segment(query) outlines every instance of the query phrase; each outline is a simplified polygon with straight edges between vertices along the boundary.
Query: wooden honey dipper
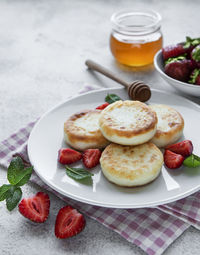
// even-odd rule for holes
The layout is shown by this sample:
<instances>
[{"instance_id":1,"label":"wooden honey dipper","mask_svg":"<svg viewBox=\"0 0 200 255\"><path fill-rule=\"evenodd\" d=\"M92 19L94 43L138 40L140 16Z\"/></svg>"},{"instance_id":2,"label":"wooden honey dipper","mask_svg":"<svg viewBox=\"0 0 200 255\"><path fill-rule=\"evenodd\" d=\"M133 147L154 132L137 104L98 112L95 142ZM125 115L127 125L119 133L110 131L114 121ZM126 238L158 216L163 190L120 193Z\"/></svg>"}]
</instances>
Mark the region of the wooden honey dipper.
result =
<instances>
[{"instance_id":1,"label":"wooden honey dipper","mask_svg":"<svg viewBox=\"0 0 200 255\"><path fill-rule=\"evenodd\" d=\"M145 102L150 99L151 95L151 91L149 86L140 81L137 80L131 83L130 84L121 79L102 66L98 64L91 60L86 60L85 64L89 67L88 68L98 72L119 83L128 89L128 93L129 97L133 100L138 100L142 102Z\"/></svg>"}]
</instances>

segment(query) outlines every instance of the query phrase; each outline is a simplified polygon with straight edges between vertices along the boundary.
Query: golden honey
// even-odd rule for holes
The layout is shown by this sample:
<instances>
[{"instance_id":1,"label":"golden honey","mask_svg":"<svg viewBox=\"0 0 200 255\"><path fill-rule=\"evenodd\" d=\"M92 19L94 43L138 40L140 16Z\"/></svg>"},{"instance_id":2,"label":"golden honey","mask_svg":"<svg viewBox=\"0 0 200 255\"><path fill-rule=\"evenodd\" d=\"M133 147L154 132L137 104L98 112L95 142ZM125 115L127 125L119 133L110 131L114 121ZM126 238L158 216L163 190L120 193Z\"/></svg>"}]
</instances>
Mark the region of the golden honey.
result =
<instances>
[{"instance_id":1,"label":"golden honey","mask_svg":"<svg viewBox=\"0 0 200 255\"><path fill-rule=\"evenodd\" d=\"M111 21L113 26L112 32L110 38L110 48L113 55L118 62L125 65L132 66L144 66L152 63L155 53L162 48L162 34L160 28L160 22L161 18L159 14L153 11L147 12L138 12L120 12L115 14L111 17Z\"/></svg>"},{"instance_id":2,"label":"golden honey","mask_svg":"<svg viewBox=\"0 0 200 255\"><path fill-rule=\"evenodd\" d=\"M119 63L130 66L142 66L147 65L152 63L155 53L162 48L162 37L161 37L157 40L151 42L141 43L130 43L118 41L113 35L111 35L110 42L110 47L113 55Z\"/></svg>"}]
</instances>

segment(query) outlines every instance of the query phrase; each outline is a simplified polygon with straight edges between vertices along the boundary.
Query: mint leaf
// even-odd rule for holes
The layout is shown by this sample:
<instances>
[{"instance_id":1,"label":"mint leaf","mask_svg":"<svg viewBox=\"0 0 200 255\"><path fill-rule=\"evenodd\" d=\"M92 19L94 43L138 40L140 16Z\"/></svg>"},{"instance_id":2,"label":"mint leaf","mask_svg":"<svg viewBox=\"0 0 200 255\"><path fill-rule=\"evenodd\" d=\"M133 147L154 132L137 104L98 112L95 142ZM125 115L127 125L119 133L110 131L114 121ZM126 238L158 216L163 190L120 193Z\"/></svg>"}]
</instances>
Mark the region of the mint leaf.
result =
<instances>
[{"instance_id":1,"label":"mint leaf","mask_svg":"<svg viewBox=\"0 0 200 255\"><path fill-rule=\"evenodd\" d=\"M200 157L196 156L198 155L191 154L190 156L186 158L183 162L183 166L184 165L188 167L192 168L200 166Z\"/></svg>"},{"instance_id":2,"label":"mint leaf","mask_svg":"<svg viewBox=\"0 0 200 255\"><path fill-rule=\"evenodd\" d=\"M82 180L87 178L91 178L92 175L93 177L93 174L86 170L82 168L73 168L66 166L66 173L67 175L75 180Z\"/></svg>"},{"instance_id":3,"label":"mint leaf","mask_svg":"<svg viewBox=\"0 0 200 255\"><path fill-rule=\"evenodd\" d=\"M10 184L15 185L21 186L28 182L32 173L33 168L32 166L30 167L24 168L24 164L22 159L19 157L14 157L11 162L8 168L7 174L7 178Z\"/></svg>"},{"instance_id":4,"label":"mint leaf","mask_svg":"<svg viewBox=\"0 0 200 255\"><path fill-rule=\"evenodd\" d=\"M6 199L6 205L8 210L11 211L16 207L22 196L22 192L20 187L12 186L11 187L9 191L9 195Z\"/></svg>"},{"instance_id":5,"label":"mint leaf","mask_svg":"<svg viewBox=\"0 0 200 255\"><path fill-rule=\"evenodd\" d=\"M115 94L109 94L105 97L105 101L109 103L110 104L115 102L121 100L121 98Z\"/></svg>"},{"instance_id":6,"label":"mint leaf","mask_svg":"<svg viewBox=\"0 0 200 255\"><path fill-rule=\"evenodd\" d=\"M13 185L7 184L5 184L1 186L0 189L0 201L2 201L6 199L9 195L9 191L12 186Z\"/></svg>"},{"instance_id":7,"label":"mint leaf","mask_svg":"<svg viewBox=\"0 0 200 255\"><path fill-rule=\"evenodd\" d=\"M28 182L31 176L33 169L32 165L31 167L26 168L24 169L24 173L23 172L22 176L24 175L24 177L21 177L23 178L15 185L20 186L22 186Z\"/></svg>"}]
</instances>

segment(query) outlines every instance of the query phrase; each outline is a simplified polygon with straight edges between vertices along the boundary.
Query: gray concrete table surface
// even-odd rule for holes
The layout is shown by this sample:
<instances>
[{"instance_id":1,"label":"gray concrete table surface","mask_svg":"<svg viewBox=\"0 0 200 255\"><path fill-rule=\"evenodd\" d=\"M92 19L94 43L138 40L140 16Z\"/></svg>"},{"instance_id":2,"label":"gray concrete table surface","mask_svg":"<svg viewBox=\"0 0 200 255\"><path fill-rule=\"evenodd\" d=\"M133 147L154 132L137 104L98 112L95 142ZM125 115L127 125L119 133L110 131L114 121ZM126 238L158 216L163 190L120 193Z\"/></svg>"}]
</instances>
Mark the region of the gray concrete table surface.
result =
<instances>
[{"instance_id":1,"label":"gray concrete table surface","mask_svg":"<svg viewBox=\"0 0 200 255\"><path fill-rule=\"evenodd\" d=\"M59 0L0 0L0 115L1 125L0 140L4 139L13 132L39 116L58 103L73 95L86 84L94 84L106 87L120 86L114 82L97 74L92 74L85 68L84 61L88 58L95 60L127 80L142 79L153 87L176 93L167 83L162 80L152 67L137 70L119 66L114 60L110 53L108 41L111 28L110 17L113 12L126 8L135 9L155 9L163 16L162 29L164 37L164 45L183 41L186 35L193 37L199 37L199 10L200 4L199 0L187 1L170 0L166 1L146 0L141 1L121 0L117 1L111 0L94 1L90 0L81 1ZM98 223L86 217L87 224L85 230L77 236L67 240L57 240L54 235L54 224L57 212L65 203L50 193L51 203L51 213L47 222L41 225L33 224L26 220L18 213L17 209L10 213L6 209L4 203L0 203L0 255L13 254L17 255L32 254L117 254L145 254L138 247L128 242L117 234ZM199 231L191 227L168 248L165 254L187 255L192 254L199 254L200 247L199 236ZM23 187L24 198L30 196L42 189L36 185L28 184ZM0 184L4 183L6 176L6 171L0 170ZM190 98L199 104L200 99Z\"/></svg>"}]
</instances>

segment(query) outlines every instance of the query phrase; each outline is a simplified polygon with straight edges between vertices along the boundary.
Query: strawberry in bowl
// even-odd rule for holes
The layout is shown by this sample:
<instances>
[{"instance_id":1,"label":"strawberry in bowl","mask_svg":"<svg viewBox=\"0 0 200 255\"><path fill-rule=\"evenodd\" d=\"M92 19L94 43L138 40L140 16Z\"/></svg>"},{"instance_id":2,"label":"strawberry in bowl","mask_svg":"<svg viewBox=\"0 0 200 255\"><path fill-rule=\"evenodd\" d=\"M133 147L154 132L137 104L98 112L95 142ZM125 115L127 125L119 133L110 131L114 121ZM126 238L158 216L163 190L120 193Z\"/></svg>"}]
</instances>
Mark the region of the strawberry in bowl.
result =
<instances>
[{"instance_id":1,"label":"strawberry in bowl","mask_svg":"<svg viewBox=\"0 0 200 255\"><path fill-rule=\"evenodd\" d=\"M191 39L190 37L186 37L186 41L178 44L167 46L163 48L155 55L154 60L154 64L156 69L164 80L168 82L172 86L176 89L187 94L194 96L200 96L200 85L199 87L200 81L200 38Z\"/></svg>"}]
</instances>

